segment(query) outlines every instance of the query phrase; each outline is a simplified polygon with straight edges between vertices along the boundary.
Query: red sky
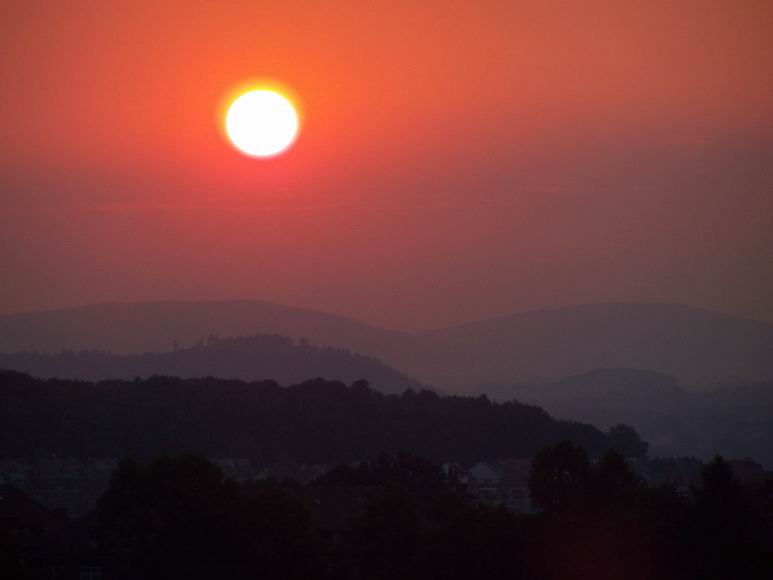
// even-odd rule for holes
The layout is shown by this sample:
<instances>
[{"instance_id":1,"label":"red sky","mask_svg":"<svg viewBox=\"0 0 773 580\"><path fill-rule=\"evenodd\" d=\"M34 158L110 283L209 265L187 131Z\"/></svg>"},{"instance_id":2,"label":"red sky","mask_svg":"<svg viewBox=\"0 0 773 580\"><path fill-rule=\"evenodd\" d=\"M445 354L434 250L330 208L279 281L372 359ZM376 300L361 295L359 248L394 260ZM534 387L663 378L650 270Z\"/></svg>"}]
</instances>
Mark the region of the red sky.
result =
<instances>
[{"instance_id":1,"label":"red sky","mask_svg":"<svg viewBox=\"0 0 773 580\"><path fill-rule=\"evenodd\" d=\"M338 312L393 327L417 328L536 308L618 300L652 300L684 303L773 321L773 5L768 1L448 2L67 1L14 0L0 4L0 273L0 313L118 300L256 298ZM240 156L219 134L218 104L231 87L251 77L273 77L293 87L303 100L304 126L296 146L286 155L266 161Z\"/></svg>"}]
</instances>

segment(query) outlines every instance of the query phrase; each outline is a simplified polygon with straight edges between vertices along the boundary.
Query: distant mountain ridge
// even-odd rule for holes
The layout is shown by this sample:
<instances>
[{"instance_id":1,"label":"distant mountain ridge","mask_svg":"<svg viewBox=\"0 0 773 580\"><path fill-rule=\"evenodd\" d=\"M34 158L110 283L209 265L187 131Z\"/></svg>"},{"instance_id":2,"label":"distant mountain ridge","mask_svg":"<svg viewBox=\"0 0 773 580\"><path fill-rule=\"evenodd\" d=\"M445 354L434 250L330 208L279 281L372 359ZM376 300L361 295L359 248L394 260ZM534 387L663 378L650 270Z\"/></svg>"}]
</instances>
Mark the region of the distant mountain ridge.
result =
<instances>
[{"instance_id":1,"label":"distant mountain ridge","mask_svg":"<svg viewBox=\"0 0 773 580\"><path fill-rule=\"evenodd\" d=\"M0 352L12 352L78 350L98 349L123 354L134 354L146 352L165 352L173 350L175 344L182 348L193 346L199 339L211 336L230 338L254 334L276 334L296 339L305 338L317 344L344 347L359 343L365 349L378 349L382 344L401 339L403 334L366 324L344 316L257 300L225 300L221 301L162 301L127 303L104 303L77 307L0 316Z\"/></svg>"},{"instance_id":2,"label":"distant mountain ridge","mask_svg":"<svg viewBox=\"0 0 773 580\"><path fill-rule=\"evenodd\" d=\"M588 423L604 429L621 422L634 426L645 440L650 441L650 455L679 456L697 456L707 460L716 453L735 458L751 457L773 468L773 381L732 387L722 387L707 391L690 391L680 386L675 377L642 369L600 369L566 378L549 384L491 387L485 391L500 401L514 399L541 406L554 417Z\"/></svg>"},{"instance_id":3,"label":"distant mountain ridge","mask_svg":"<svg viewBox=\"0 0 773 580\"><path fill-rule=\"evenodd\" d=\"M52 311L0 316L0 352L100 349L121 353L162 352L172 350L174 344L189 346L199 339L213 334L222 338L254 334L277 334L296 339L305 338L315 344L343 348L376 358L425 384L465 393L481 385L547 382L599 368L640 368L674 375L685 385L708 385L773 379L773 325L687 306L653 303L611 303L529 312L416 333L399 332L373 326L342 316L265 302L242 300L199 302L155 302L128 304L106 304Z\"/></svg>"},{"instance_id":4,"label":"distant mountain ridge","mask_svg":"<svg viewBox=\"0 0 773 580\"><path fill-rule=\"evenodd\" d=\"M473 367L480 384L497 384L520 381L550 381L600 368L638 368L676 375L682 383L699 385L773 378L773 324L765 323L680 305L653 303L609 303L523 313L425 332L422 337L445 345L447 356L458 364ZM501 381L506 376L512 377L509 381Z\"/></svg>"},{"instance_id":5,"label":"distant mountain ridge","mask_svg":"<svg viewBox=\"0 0 773 580\"><path fill-rule=\"evenodd\" d=\"M298 342L286 337L275 335L255 335L223 340L212 338L196 346L171 352L134 354L113 354L100 351L63 352L55 355L34 353L0 354L0 369L10 369L42 378L78 379L92 381L143 378L160 375L188 378L212 377L250 381L273 380L283 384L294 384L318 377L330 380L338 380L348 384L364 379L383 393L401 393L408 389L420 390L424 387L418 382L371 357L332 347L316 347L303 340Z\"/></svg>"}]
</instances>

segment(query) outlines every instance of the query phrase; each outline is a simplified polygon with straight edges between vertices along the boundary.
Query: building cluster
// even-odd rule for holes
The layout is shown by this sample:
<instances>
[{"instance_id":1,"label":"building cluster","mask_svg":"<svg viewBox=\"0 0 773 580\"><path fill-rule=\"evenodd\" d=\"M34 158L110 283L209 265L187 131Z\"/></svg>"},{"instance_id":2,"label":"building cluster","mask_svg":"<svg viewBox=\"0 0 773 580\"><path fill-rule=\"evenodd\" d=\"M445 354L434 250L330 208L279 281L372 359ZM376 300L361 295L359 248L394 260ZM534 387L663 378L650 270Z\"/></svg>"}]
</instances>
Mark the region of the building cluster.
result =
<instances>
[{"instance_id":1,"label":"building cluster","mask_svg":"<svg viewBox=\"0 0 773 580\"><path fill-rule=\"evenodd\" d=\"M463 471L462 483L466 485L467 493L475 500L488 505L501 505L514 512L521 513L529 513L533 511L529 490L529 478L532 460L528 458L491 461L481 461Z\"/></svg>"},{"instance_id":2,"label":"building cluster","mask_svg":"<svg viewBox=\"0 0 773 580\"><path fill-rule=\"evenodd\" d=\"M692 489L700 486L705 463L695 457L657 457L655 458L644 458L640 460L629 460L629 463L639 478L649 486L666 485L674 486L681 494L687 494ZM739 483L745 485L762 483L773 479L773 472L765 471L762 465L750 459L732 459L727 461Z\"/></svg>"},{"instance_id":3,"label":"building cluster","mask_svg":"<svg viewBox=\"0 0 773 580\"><path fill-rule=\"evenodd\" d=\"M52 456L33 461L9 460L0 460L0 484L11 485L23 491L42 504L51 508L65 510L70 516L78 517L94 509L97 501L107 488L112 474L118 464L118 460L110 458L102 459L87 458L89 459L63 458Z\"/></svg>"},{"instance_id":4,"label":"building cluster","mask_svg":"<svg viewBox=\"0 0 773 580\"><path fill-rule=\"evenodd\" d=\"M493 461L481 461L462 471L462 483L466 485L468 495L476 501L489 505L501 505L515 513L530 513L534 511L529 492L529 479L532 460L527 458ZM693 489L700 486L705 463L693 457L628 459L629 465L642 482L650 486L667 485L675 487L679 493L686 495ZM773 472L764 470L762 465L750 459L727 460L738 482L743 485L762 483L773 480Z\"/></svg>"},{"instance_id":5,"label":"building cluster","mask_svg":"<svg viewBox=\"0 0 773 580\"><path fill-rule=\"evenodd\" d=\"M61 458L54 456L33 460L0 460L0 484L11 485L27 494L36 501L52 509L62 510L72 517L80 517L95 509L99 498L108 488L111 476L120 460L116 458L94 459ZM274 465L258 466L246 458L211 458L210 460L221 468L225 476L241 483L252 481L271 480L280 482L292 480L305 485L324 474L331 466L326 465L304 465L287 458L280 458Z\"/></svg>"},{"instance_id":6,"label":"building cluster","mask_svg":"<svg viewBox=\"0 0 773 580\"><path fill-rule=\"evenodd\" d=\"M120 461L116 458L87 459L48 457L34 461L0 460L0 483L13 486L50 509L62 510L71 517L80 517L95 509L98 500L110 484L110 476ZM481 461L465 468L455 465L470 498L486 505L501 505L515 513L531 513L533 509L529 493L530 457L503 460ZM225 476L241 483L270 480L278 482L291 481L307 485L330 469L331 465L305 465L287 457L282 457L272 464L260 466L245 458L211 458L212 462L221 468ZM704 463L698 459L689 457L649 458L628 461L637 475L647 485L671 484L684 494L700 483ZM745 484L761 482L773 478L761 465L749 459L729 460L739 482Z\"/></svg>"}]
</instances>

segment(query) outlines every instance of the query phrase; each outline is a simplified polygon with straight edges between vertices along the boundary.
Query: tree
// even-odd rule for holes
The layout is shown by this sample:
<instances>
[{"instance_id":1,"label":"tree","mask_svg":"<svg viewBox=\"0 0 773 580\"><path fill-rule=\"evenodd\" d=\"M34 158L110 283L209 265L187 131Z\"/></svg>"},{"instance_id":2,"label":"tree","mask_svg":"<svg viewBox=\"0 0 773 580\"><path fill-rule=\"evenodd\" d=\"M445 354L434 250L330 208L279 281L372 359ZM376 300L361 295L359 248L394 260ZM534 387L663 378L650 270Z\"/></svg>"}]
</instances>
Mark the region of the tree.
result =
<instances>
[{"instance_id":1,"label":"tree","mask_svg":"<svg viewBox=\"0 0 773 580\"><path fill-rule=\"evenodd\" d=\"M157 459L143 466L129 459L121 463L98 507L101 537L105 547L123 555L141 577L152 579L181 578L208 580L214 578L237 580L253 578L258 570L270 577L295 578L313 577L314 561L308 516L300 504L280 489L269 486L244 491L234 482L225 478L218 467L203 458Z\"/></svg>"},{"instance_id":2,"label":"tree","mask_svg":"<svg viewBox=\"0 0 773 580\"><path fill-rule=\"evenodd\" d=\"M361 564L365 578L389 580L395 578L409 578L420 543L419 512L415 497L411 496L404 487L390 485L385 488L383 493L369 498L365 515L356 523L357 539L363 558Z\"/></svg>"},{"instance_id":3,"label":"tree","mask_svg":"<svg viewBox=\"0 0 773 580\"><path fill-rule=\"evenodd\" d=\"M533 460L529 482L531 497L536 506L550 513L564 515L574 512L587 496L591 473L590 463L586 452L580 447L569 441L563 441L538 453Z\"/></svg>"},{"instance_id":4,"label":"tree","mask_svg":"<svg viewBox=\"0 0 773 580\"><path fill-rule=\"evenodd\" d=\"M18 547L14 541L15 538L9 533L0 533L0 578L7 580L22 580L24 577L24 572L20 562L20 556Z\"/></svg>"},{"instance_id":5,"label":"tree","mask_svg":"<svg viewBox=\"0 0 773 580\"><path fill-rule=\"evenodd\" d=\"M718 454L704 469L702 476L702 486L694 491L696 500L692 508L691 521L692 529L688 535L694 541L693 548L700 578L720 580L726 578L765 579L773 577L773 553L771 533L757 510L753 509L743 501L741 488L730 465Z\"/></svg>"},{"instance_id":6,"label":"tree","mask_svg":"<svg viewBox=\"0 0 773 580\"><path fill-rule=\"evenodd\" d=\"M610 428L607 434L610 441L610 447L620 453L625 457L638 458L646 457L648 451L649 443L643 441L634 428L625 424L619 424Z\"/></svg>"},{"instance_id":7,"label":"tree","mask_svg":"<svg viewBox=\"0 0 773 580\"><path fill-rule=\"evenodd\" d=\"M622 454L611 448L601 459L594 469L593 484L595 494L604 502L608 502L621 499L627 496L629 497L640 488L641 483L626 461Z\"/></svg>"},{"instance_id":8,"label":"tree","mask_svg":"<svg viewBox=\"0 0 773 580\"><path fill-rule=\"evenodd\" d=\"M739 484L729 464L720 455L716 455L712 461L705 466L702 475L702 486L697 492L699 502L703 502L718 506L721 505L732 505L737 499L740 489Z\"/></svg>"}]
</instances>

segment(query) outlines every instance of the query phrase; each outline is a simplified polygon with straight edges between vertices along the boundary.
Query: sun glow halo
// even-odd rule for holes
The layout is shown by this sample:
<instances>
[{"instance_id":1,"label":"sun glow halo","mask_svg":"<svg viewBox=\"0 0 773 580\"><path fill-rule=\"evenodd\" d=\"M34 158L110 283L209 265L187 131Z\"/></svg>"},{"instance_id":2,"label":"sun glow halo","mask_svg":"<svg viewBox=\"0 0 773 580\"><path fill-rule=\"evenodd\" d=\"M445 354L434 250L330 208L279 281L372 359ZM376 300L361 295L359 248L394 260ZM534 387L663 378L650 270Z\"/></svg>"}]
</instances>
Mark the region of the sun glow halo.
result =
<instances>
[{"instance_id":1,"label":"sun glow halo","mask_svg":"<svg viewBox=\"0 0 773 580\"><path fill-rule=\"evenodd\" d=\"M298 113L290 100L279 92L268 89L253 89L241 94L230 103L225 116L225 130L232 144L239 150L247 155L255 157L271 157L286 151L294 142L297 137L300 125Z\"/></svg>"}]
</instances>

